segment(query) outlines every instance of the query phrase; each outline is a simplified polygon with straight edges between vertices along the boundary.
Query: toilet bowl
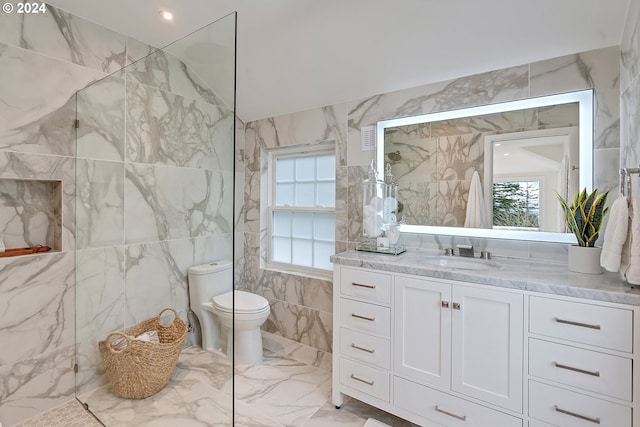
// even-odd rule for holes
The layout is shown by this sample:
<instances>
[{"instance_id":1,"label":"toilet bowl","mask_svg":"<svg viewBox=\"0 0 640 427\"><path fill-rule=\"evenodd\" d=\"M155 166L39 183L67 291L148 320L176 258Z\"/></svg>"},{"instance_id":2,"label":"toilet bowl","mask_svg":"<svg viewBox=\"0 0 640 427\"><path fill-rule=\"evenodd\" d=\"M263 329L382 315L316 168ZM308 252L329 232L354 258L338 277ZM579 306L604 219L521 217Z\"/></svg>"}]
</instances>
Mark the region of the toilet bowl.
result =
<instances>
[{"instance_id":1,"label":"toilet bowl","mask_svg":"<svg viewBox=\"0 0 640 427\"><path fill-rule=\"evenodd\" d=\"M221 328L225 328L228 333L226 355L230 361L234 355L234 363L239 364L259 364L262 360L262 340L260 328L269 316L270 308L267 300L262 296L243 291L233 290L233 275L231 261L219 261L191 267L188 270L190 306L200 322L203 348L212 351L216 351L222 346L219 341Z\"/></svg>"},{"instance_id":2,"label":"toilet bowl","mask_svg":"<svg viewBox=\"0 0 640 427\"><path fill-rule=\"evenodd\" d=\"M233 325L233 334L229 333L227 340L227 352L228 358L233 348L234 364L245 364L249 365L261 363L263 356L260 327L266 320L270 313L270 307L267 300L261 296L247 292L237 290L214 297L211 302L203 304L204 308L216 315L222 326L229 331Z\"/></svg>"}]
</instances>

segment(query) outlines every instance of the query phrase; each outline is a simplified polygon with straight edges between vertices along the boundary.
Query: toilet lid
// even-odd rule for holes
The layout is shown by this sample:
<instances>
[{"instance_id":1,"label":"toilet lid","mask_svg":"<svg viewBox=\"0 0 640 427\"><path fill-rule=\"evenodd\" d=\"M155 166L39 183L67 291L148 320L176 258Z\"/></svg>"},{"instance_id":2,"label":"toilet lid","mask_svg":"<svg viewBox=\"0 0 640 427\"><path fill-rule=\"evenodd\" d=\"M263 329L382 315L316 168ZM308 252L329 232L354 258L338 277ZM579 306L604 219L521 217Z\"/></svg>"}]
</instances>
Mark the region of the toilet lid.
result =
<instances>
[{"instance_id":1,"label":"toilet lid","mask_svg":"<svg viewBox=\"0 0 640 427\"><path fill-rule=\"evenodd\" d=\"M237 290L232 292L228 292L215 297L212 300L214 306L220 310L231 312L234 301L235 303L235 311L238 312L250 313L262 311L268 306L268 301L263 297L259 295L247 292ZM231 300L235 294L235 301Z\"/></svg>"}]
</instances>

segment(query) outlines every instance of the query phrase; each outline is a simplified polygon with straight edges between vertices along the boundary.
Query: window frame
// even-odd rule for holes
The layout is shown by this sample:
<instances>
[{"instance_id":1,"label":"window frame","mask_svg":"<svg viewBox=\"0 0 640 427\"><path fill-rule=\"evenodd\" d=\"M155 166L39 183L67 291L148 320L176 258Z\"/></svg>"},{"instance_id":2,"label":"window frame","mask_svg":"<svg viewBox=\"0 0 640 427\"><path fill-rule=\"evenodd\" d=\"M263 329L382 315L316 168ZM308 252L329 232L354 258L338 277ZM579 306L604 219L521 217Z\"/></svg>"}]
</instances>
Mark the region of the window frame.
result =
<instances>
[{"instance_id":1,"label":"window frame","mask_svg":"<svg viewBox=\"0 0 640 427\"><path fill-rule=\"evenodd\" d=\"M266 176L267 180L266 221L266 254L264 264L264 269L325 280L330 280L333 275L333 268L326 269L304 266L296 264L273 261L273 211L287 212L316 213L333 213L335 222L336 211L334 198L333 206L294 206L286 205L282 206L276 205L276 187L277 183L276 164L278 159L305 157L305 155L316 156L327 154L333 155L336 161L335 143L330 141L309 145L298 145L265 149L267 160ZM335 249L335 226L332 242ZM337 170L337 161L334 167L334 174ZM336 186L336 176L334 175L333 181Z\"/></svg>"}]
</instances>

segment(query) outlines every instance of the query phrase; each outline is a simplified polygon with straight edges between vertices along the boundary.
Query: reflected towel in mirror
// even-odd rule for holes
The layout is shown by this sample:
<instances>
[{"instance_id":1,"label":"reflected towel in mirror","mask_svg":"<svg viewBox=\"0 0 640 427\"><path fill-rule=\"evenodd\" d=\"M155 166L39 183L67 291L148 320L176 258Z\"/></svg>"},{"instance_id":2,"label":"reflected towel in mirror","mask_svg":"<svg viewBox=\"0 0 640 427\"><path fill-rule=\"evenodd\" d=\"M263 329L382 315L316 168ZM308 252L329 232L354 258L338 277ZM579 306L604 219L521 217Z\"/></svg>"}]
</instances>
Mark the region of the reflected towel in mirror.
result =
<instances>
[{"instance_id":1,"label":"reflected towel in mirror","mask_svg":"<svg viewBox=\"0 0 640 427\"><path fill-rule=\"evenodd\" d=\"M474 171L472 178L468 196L466 211L466 215L464 227L471 228L485 228L486 224L485 213L485 207L482 187L479 175L477 171Z\"/></svg>"}]
</instances>

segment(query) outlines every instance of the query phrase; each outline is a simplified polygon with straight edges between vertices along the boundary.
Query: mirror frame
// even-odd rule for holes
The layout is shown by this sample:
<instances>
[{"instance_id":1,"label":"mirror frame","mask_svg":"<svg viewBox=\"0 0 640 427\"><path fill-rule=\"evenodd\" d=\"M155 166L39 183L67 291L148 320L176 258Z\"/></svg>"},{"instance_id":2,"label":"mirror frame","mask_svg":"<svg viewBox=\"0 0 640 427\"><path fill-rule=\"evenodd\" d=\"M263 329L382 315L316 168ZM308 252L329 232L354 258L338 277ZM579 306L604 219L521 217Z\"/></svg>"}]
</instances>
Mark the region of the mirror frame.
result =
<instances>
[{"instance_id":1,"label":"mirror frame","mask_svg":"<svg viewBox=\"0 0 640 427\"><path fill-rule=\"evenodd\" d=\"M579 144L580 150L579 189L586 188L589 193L593 189L593 89L531 98L519 100L413 116L379 121L376 125L376 163L379 176L384 176L384 135L387 128L483 115L531 108L551 106L577 102L579 106ZM571 233L546 232L515 230L502 230L456 227L415 225L401 224L400 231L409 233L424 234L433 234L455 236L562 243L577 243L575 235Z\"/></svg>"}]
</instances>

